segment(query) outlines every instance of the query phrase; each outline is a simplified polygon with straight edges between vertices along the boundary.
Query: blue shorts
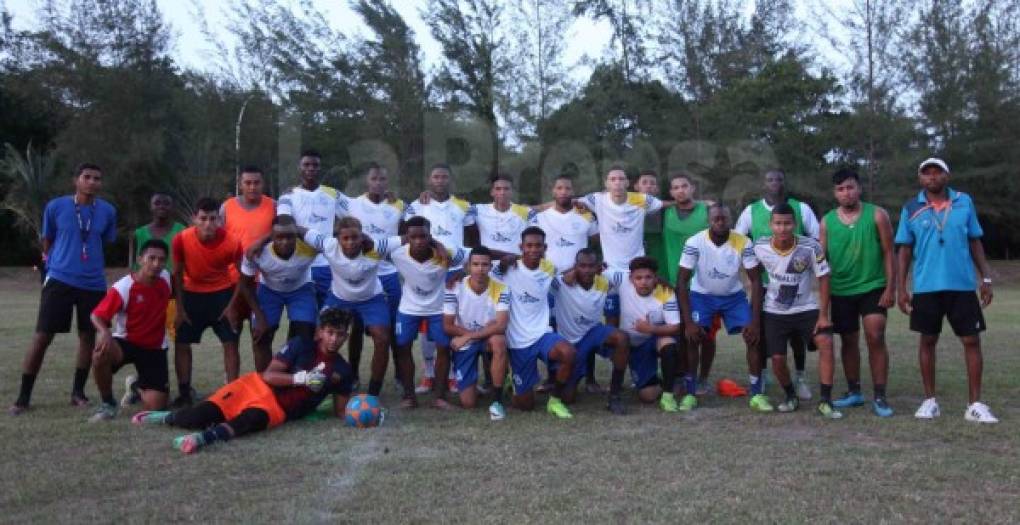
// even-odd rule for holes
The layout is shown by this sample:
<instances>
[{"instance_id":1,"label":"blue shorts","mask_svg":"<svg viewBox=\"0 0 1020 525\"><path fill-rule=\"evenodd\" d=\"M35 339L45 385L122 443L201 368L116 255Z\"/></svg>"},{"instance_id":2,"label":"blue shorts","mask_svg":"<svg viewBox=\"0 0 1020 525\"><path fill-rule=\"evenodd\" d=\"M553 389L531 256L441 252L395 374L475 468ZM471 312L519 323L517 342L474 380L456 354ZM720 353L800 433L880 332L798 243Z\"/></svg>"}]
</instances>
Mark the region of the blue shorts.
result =
<instances>
[{"instance_id":1,"label":"blue shorts","mask_svg":"<svg viewBox=\"0 0 1020 525\"><path fill-rule=\"evenodd\" d=\"M451 352L452 356L452 362L458 384L458 388L462 391L468 387L476 385L478 380L478 358L481 356L486 344L484 341L475 341L459 350Z\"/></svg>"},{"instance_id":2,"label":"blue shorts","mask_svg":"<svg viewBox=\"0 0 1020 525\"><path fill-rule=\"evenodd\" d=\"M366 327L380 326L388 329L391 325L391 320L389 316L389 309L383 294L376 295L365 301L356 302L343 300L330 293L326 301L326 307L337 308L350 311L360 316L363 322Z\"/></svg>"},{"instance_id":3,"label":"blue shorts","mask_svg":"<svg viewBox=\"0 0 1020 525\"><path fill-rule=\"evenodd\" d=\"M257 285L256 294L259 306L266 318L268 326L273 329L278 328L285 306L290 322L304 322L315 325L317 320L317 313L314 284L309 282L290 292L278 292L261 284Z\"/></svg>"},{"instance_id":4,"label":"blue shorts","mask_svg":"<svg viewBox=\"0 0 1020 525\"><path fill-rule=\"evenodd\" d=\"M311 266L311 273L315 289L315 295L317 304L319 308L323 307L330 293L332 278L332 272L329 266Z\"/></svg>"},{"instance_id":5,"label":"blue shorts","mask_svg":"<svg viewBox=\"0 0 1020 525\"><path fill-rule=\"evenodd\" d=\"M421 321L425 320L427 324L427 338L440 346L448 347L450 343L450 339L445 332L443 328L443 318L442 314L438 314L426 316L412 315L406 314L402 312L398 312L396 317L395 328L395 345L400 346L410 344L416 339Z\"/></svg>"},{"instance_id":6,"label":"blue shorts","mask_svg":"<svg viewBox=\"0 0 1020 525\"><path fill-rule=\"evenodd\" d=\"M706 329L710 329L715 315L721 315L728 333L732 335L740 332L745 327L749 326L751 322L751 310L745 292L742 290L736 293L725 296L716 296L694 292L690 292L690 300L691 316L695 323Z\"/></svg>"},{"instance_id":7,"label":"blue shorts","mask_svg":"<svg viewBox=\"0 0 1020 525\"><path fill-rule=\"evenodd\" d=\"M549 354L559 342L567 342L564 338L555 332L546 332L530 346L516 349L510 348L508 353L513 377L515 395L522 395L532 390L539 381L537 362L540 358L551 370L556 366L550 362Z\"/></svg>"},{"instance_id":8,"label":"blue shorts","mask_svg":"<svg viewBox=\"0 0 1020 525\"><path fill-rule=\"evenodd\" d=\"M608 318L614 317L619 318L620 316L620 298L619 294L608 294L604 306L604 316Z\"/></svg>"},{"instance_id":9,"label":"blue shorts","mask_svg":"<svg viewBox=\"0 0 1020 525\"><path fill-rule=\"evenodd\" d=\"M401 296L401 284L398 273L395 272L391 274L377 276L383 288L391 319L395 319Z\"/></svg>"},{"instance_id":10,"label":"blue shorts","mask_svg":"<svg viewBox=\"0 0 1020 525\"><path fill-rule=\"evenodd\" d=\"M570 385L576 384L585 375L587 359L589 355L593 352L603 357L610 358L615 349L604 346L606 340L616 329L601 323L598 323L588 330L588 332L574 345L576 349L576 354L573 372L568 382Z\"/></svg>"},{"instance_id":11,"label":"blue shorts","mask_svg":"<svg viewBox=\"0 0 1020 525\"><path fill-rule=\"evenodd\" d=\"M646 341L637 346L631 346L629 357L629 366L631 374L633 387L638 389L657 384L660 382L658 377L659 365L659 358L656 346L657 337L649 337Z\"/></svg>"}]
</instances>

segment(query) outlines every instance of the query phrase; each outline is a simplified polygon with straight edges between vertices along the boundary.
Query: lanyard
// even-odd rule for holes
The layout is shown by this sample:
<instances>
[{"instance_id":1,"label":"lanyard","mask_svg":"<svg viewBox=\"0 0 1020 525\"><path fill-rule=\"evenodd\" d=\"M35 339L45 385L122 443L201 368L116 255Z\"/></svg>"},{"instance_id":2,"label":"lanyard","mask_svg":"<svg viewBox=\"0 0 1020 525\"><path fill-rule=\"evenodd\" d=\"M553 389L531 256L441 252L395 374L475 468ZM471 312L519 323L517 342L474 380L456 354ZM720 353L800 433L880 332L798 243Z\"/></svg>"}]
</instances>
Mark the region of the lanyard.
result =
<instances>
[{"instance_id":1,"label":"lanyard","mask_svg":"<svg viewBox=\"0 0 1020 525\"><path fill-rule=\"evenodd\" d=\"M88 261L88 242L92 229L92 223L95 212L95 204L90 205L91 211L86 220L83 220L81 205L77 201L76 195L73 199L75 208L75 212L78 224L81 241L81 261Z\"/></svg>"},{"instance_id":2,"label":"lanyard","mask_svg":"<svg viewBox=\"0 0 1020 525\"><path fill-rule=\"evenodd\" d=\"M944 245L943 231L949 220L952 209L952 202L950 201L946 203L945 209L946 207L945 213L940 216L940 212L933 205L929 204L929 206L934 217L933 223L938 232L940 245Z\"/></svg>"}]
</instances>

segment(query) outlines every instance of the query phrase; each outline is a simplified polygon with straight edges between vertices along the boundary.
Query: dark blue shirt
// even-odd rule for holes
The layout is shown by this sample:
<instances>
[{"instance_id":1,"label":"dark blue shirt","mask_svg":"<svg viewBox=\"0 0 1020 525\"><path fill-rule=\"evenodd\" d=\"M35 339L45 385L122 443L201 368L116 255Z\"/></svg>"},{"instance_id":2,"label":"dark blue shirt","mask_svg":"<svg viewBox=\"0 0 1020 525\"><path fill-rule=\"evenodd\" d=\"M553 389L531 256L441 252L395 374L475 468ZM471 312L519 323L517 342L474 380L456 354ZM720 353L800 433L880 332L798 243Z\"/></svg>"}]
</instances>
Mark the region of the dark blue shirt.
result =
<instances>
[{"instance_id":1,"label":"dark blue shirt","mask_svg":"<svg viewBox=\"0 0 1020 525\"><path fill-rule=\"evenodd\" d=\"M323 372L327 378L327 384L317 393L304 386L273 387L278 402L289 420L299 419L314 411L329 394L349 395L353 387L353 373L351 367L338 352L331 360L327 354L319 352L315 341L307 338L293 337L273 358L286 364L288 373L293 373L303 370L307 371L315 368L321 363L326 363Z\"/></svg>"},{"instance_id":2,"label":"dark blue shirt","mask_svg":"<svg viewBox=\"0 0 1020 525\"><path fill-rule=\"evenodd\" d=\"M116 209L108 202L97 197L89 205L76 205L73 196L64 196L53 199L47 204L43 216L42 236L51 243L46 265L46 276L77 288L106 291L105 266L103 244L115 242L116 236Z\"/></svg>"}]
</instances>

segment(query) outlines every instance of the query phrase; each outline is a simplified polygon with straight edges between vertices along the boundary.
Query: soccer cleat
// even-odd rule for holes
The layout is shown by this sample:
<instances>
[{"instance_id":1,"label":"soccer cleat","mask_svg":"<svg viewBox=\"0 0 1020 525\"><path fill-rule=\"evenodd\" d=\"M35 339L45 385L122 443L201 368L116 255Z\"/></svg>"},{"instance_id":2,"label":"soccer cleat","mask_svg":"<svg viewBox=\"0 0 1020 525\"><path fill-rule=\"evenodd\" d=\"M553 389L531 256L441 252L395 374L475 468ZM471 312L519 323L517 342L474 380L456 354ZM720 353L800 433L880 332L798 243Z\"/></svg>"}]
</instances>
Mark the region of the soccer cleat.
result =
<instances>
[{"instance_id":1,"label":"soccer cleat","mask_svg":"<svg viewBox=\"0 0 1020 525\"><path fill-rule=\"evenodd\" d=\"M423 377L420 383L415 389L415 394L425 394L431 392L433 388L434 384L433 378L427 377Z\"/></svg>"},{"instance_id":2,"label":"soccer cleat","mask_svg":"<svg viewBox=\"0 0 1020 525\"><path fill-rule=\"evenodd\" d=\"M841 419L843 416L843 414L837 410L835 410L830 402L826 401L821 401L817 406L817 412L824 417L828 419Z\"/></svg>"},{"instance_id":3,"label":"soccer cleat","mask_svg":"<svg viewBox=\"0 0 1020 525\"><path fill-rule=\"evenodd\" d=\"M92 423L114 419L117 415L118 407L116 404L101 403L95 414L90 417L88 421Z\"/></svg>"},{"instance_id":4,"label":"soccer cleat","mask_svg":"<svg viewBox=\"0 0 1020 525\"><path fill-rule=\"evenodd\" d=\"M545 393L553 391L555 388L555 384L550 378L536 387L536 392L541 393ZM513 384L511 383L504 383L507 384Z\"/></svg>"},{"instance_id":5,"label":"soccer cleat","mask_svg":"<svg viewBox=\"0 0 1020 525\"><path fill-rule=\"evenodd\" d=\"M789 413L798 410L800 401L798 397L794 396L795 397L789 397L777 407L778 412L783 413Z\"/></svg>"},{"instance_id":6,"label":"soccer cleat","mask_svg":"<svg viewBox=\"0 0 1020 525\"><path fill-rule=\"evenodd\" d=\"M673 393L664 392L660 398L659 405L662 410L666 412L677 412L680 410L675 397Z\"/></svg>"},{"instance_id":7,"label":"soccer cleat","mask_svg":"<svg viewBox=\"0 0 1020 525\"><path fill-rule=\"evenodd\" d=\"M173 447L185 454L192 454L205 444L201 433L193 433L191 434L183 435L175 438L173 441Z\"/></svg>"},{"instance_id":8,"label":"soccer cleat","mask_svg":"<svg viewBox=\"0 0 1020 525\"><path fill-rule=\"evenodd\" d=\"M915 413L915 418L922 419L933 419L939 417L941 414L939 405L934 397L925 399L920 407Z\"/></svg>"},{"instance_id":9,"label":"soccer cleat","mask_svg":"<svg viewBox=\"0 0 1020 525\"><path fill-rule=\"evenodd\" d=\"M893 409L890 407L884 398L877 398L872 401L872 410L875 415L879 417L891 417L894 413Z\"/></svg>"},{"instance_id":10,"label":"soccer cleat","mask_svg":"<svg viewBox=\"0 0 1020 525\"><path fill-rule=\"evenodd\" d=\"M749 405L753 412L771 412L775 409L771 404L767 396L763 394L758 394L751 397Z\"/></svg>"},{"instance_id":11,"label":"soccer cleat","mask_svg":"<svg viewBox=\"0 0 1020 525\"><path fill-rule=\"evenodd\" d=\"M506 411L502 404L499 401L491 403L488 410L489 412L490 420L495 421L500 421L506 418Z\"/></svg>"},{"instance_id":12,"label":"soccer cleat","mask_svg":"<svg viewBox=\"0 0 1020 525\"><path fill-rule=\"evenodd\" d=\"M547 406L547 412L552 414L561 419L572 419L572 414L566 405L558 398L554 396L550 396Z\"/></svg>"},{"instance_id":13,"label":"soccer cleat","mask_svg":"<svg viewBox=\"0 0 1020 525\"><path fill-rule=\"evenodd\" d=\"M142 411L133 415L131 419L132 423L137 425L148 424L164 424L166 417L172 412L168 411Z\"/></svg>"},{"instance_id":14,"label":"soccer cleat","mask_svg":"<svg viewBox=\"0 0 1020 525\"><path fill-rule=\"evenodd\" d=\"M14 416L18 416L28 411L30 406L26 405L23 405L15 403L10 406L8 410L9 415Z\"/></svg>"},{"instance_id":15,"label":"soccer cleat","mask_svg":"<svg viewBox=\"0 0 1020 525\"><path fill-rule=\"evenodd\" d=\"M802 376L798 375L794 380L797 396L800 400L807 401L812 399L812 394L811 390L809 386Z\"/></svg>"},{"instance_id":16,"label":"soccer cleat","mask_svg":"<svg viewBox=\"0 0 1020 525\"><path fill-rule=\"evenodd\" d=\"M681 400L678 407L679 410L685 412L691 411L697 407L698 403L697 399L694 395L690 394L686 394Z\"/></svg>"},{"instance_id":17,"label":"soccer cleat","mask_svg":"<svg viewBox=\"0 0 1020 525\"><path fill-rule=\"evenodd\" d=\"M983 403L979 402L976 402L969 405L965 412L965 419L970 422L987 423L998 423L999 421L990 411L989 407Z\"/></svg>"},{"instance_id":18,"label":"soccer cleat","mask_svg":"<svg viewBox=\"0 0 1020 525\"><path fill-rule=\"evenodd\" d=\"M617 415L623 415L625 412L621 396L617 395L610 396L608 401L607 408L612 414Z\"/></svg>"},{"instance_id":19,"label":"soccer cleat","mask_svg":"<svg viewBox=\"0 0 1020 525\"><path fill-rule=\"evenodd\" d=\"M713 389L710 381L706 380L699 380L697 384L696 392L695 392L697 396L704 396L709 395L713 393Z\"/></svg>"},{"instance_id":20,"label":"soccer cleat","mask_svg":"<svg viewBox=\"0 0 1020 525\"><path fill-rule=\"evenodd\" d=\"M456 394L460 393L458 383L456 379L448 379L447 384L447 388L450 393Z\"/></svg>"},{"instance_id":21,"label":"soccer cleat","mask_svg":"<svg viewBox=\"0 0 1020 525\"><path fill-rule=\"evenodd\" d=\"M70 403L70 405L75 407L82 408L89 406L90 402L89 398L82 393L72 393Z\"/></svg>"},{"instance_id":22,"label":"soccer cleat","mask_svg":"<svg viewBox=\"0 0 1020 525\"><path fill-rule=\"evenodd\" d=\"M844 396L833 401L832 406L838 409L861 406L865 404L865 397L859 392L847 392Z\"/></svg>"},{"instance_id":23,"label":"soccer cleat","mask_svg":"<svg viewBox=\"0 0 1020 525\"><path fill-rule=\"evenodd\" d=\"M134 374L126 376L125 381L125 392L120 402L120 407L128 407L137 403L142 399L137 389L136 383L138 378Z\"/></svg>"}]
</instances>

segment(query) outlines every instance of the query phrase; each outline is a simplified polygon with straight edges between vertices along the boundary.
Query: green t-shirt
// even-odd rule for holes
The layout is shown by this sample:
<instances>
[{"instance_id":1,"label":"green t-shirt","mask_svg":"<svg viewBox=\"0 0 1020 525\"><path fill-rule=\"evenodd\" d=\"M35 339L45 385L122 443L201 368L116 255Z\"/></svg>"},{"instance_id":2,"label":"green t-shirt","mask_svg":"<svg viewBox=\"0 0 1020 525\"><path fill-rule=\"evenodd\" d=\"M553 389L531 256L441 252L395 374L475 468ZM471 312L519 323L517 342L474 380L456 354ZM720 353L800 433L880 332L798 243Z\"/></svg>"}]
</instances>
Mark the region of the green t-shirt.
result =
<instances>
[{"instance_id":1,"label":"green t-shirt","mask_svg":"<svg viewBox=\"0 0 1020 525\"><path fill-rule=\"evenodd\" d=\"M704 201L696 201L694 207L686 217L681 218L675 206L671 206L663 212L663 226L662 243L664 258L660 259L660 263L664 261L664 265L667 272L664 276L672 286L676 284L678 272L678 266L685 244L690 237L708 228L708 207Z\"/></svg>"},{"instance_id":2,"label":"green t-shirt","mask_svg":"<svg viewBox=\"0 0 1020 525\"><path fill-rule=\"evenodd\" d=\"M831 210L823 218L827 241L826 254L831 270L830 282L832 295L844 296L861 294L885 287L887 282L884 270L883 253L877 227L874 220L875 206L869 203L862 203L860 215L854 224L846 225L839 219L837 210Z\"/></svg>"},{"instance_id":3,"label":"green t-shirt","mask_svg":"<svg viewBox=\"0 0 1020 525\"><path fill-rule=\"evenodd\" d=\"M136 229L133 234L134 238L135 253L131 270L134 271L139 267L138 262L142 246L149 240L153 238L147 224ZM167 259L166 266L167 271L173 273L172 239L187 227L178 222L174 222L168 232L162 239L172 251Z\"/></svg>"}]
</instances>

